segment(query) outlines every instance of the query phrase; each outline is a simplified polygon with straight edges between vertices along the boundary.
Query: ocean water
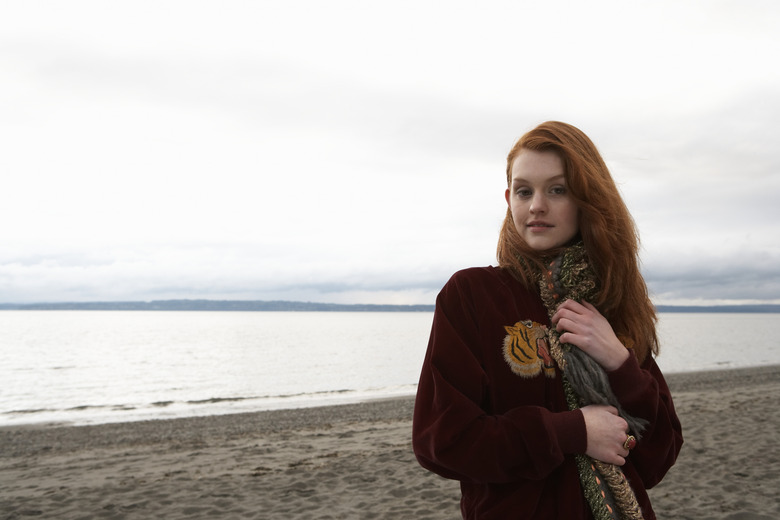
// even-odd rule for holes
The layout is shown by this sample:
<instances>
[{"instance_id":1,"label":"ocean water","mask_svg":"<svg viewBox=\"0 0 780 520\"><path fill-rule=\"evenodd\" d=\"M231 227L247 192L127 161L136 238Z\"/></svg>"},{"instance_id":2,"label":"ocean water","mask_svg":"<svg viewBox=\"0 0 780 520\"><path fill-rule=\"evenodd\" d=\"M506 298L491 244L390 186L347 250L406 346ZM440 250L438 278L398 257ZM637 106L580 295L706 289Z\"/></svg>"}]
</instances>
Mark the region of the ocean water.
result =
<instances>
[{"instance_id":1,"label":"ocean water","mask_svg":"<svg viewBox=\"0 0 780 520\"><path fill-rule=\"evenodd\" d=\"M433 313L220 312L56 311L3 311L0 320L0 426L41 423L91 424L312 406L414 394L426 347ZM666 373L755 366L780 363L780 347L771 334L780 326L780 314L688 314L662 313L658 324L663 347L658 363Z\"/></svg>"}]
</instances>

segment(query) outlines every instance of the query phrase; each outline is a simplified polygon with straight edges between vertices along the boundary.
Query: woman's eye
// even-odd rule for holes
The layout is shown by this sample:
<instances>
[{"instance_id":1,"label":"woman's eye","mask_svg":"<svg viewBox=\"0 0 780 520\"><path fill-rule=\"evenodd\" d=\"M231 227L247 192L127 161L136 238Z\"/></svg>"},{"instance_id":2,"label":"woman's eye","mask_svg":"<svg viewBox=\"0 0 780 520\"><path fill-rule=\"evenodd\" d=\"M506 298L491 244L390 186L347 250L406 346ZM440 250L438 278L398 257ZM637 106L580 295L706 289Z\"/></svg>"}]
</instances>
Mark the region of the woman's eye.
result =
<instances>
[{"instance_id":1,"label":"woman's eye","mask_svg":"<svg viewBox=\"0 0 780 520\"><path fill-rule=\"evenodd\" d=\"M520 188L515 191L518 196L523 198L530 197L532 193L530 189L524 188Z\"/></svg>"},{"instance_id":2,"label":"woman's eye","mask_svg":"<svg viewBox=\"0 0 780 520\"><path fill-rule=\"evenodd\" d=\"M557 195L563 195L567 193L566 187L562 186L553 186L550 191L554 194Z\"/></svg>"}]
</instances>

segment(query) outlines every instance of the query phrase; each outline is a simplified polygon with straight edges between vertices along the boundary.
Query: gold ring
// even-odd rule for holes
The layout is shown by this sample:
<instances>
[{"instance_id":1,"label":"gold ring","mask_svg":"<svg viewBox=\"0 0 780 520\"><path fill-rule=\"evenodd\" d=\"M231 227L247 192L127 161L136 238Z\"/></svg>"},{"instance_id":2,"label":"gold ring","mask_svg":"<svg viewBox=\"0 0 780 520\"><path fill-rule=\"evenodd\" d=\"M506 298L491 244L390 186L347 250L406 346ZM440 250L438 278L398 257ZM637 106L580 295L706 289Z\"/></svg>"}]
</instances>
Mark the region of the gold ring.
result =
<instances>
[{"instance_id":1,"label":"gold ring","mask_svg":"<svg viewBox=\"0 0 780 520\"><path fill-rule=\"evenodd\" d=\"M632 435L628 435L625 442L623 444L623 448L630 451L632 449L636 446L636 438Z\"/></svg>"}]
</instances>

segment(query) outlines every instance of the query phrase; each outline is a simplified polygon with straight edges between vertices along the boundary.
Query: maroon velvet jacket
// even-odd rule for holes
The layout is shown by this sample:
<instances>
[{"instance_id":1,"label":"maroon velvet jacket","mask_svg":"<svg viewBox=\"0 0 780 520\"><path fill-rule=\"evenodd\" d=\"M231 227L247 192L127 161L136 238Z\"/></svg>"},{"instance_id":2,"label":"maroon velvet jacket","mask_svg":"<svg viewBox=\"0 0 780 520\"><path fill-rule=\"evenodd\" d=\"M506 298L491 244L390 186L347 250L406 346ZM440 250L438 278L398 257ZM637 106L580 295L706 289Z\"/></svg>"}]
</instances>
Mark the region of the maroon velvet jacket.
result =
<instances>
[{"instance_id":1,"label":"maroon velvet jacket","mask_svg":"<svg viewBox=\"0 0 780 520\"><path fill-rule=\"evenodd\" d=\"M466 269L455 274L441 291L437 299L431 335L418 388L414 414L413 445L419 464L435 473L461 482L463 518L470 519L587 519L592 517L582 492L574 455L586 452L586 430L582 412L567 410L560 373L546 354L546 342L534 338L534 334L550 323L540 298L523 287L509 272L496 267ZM676 459L683 441L680 426L666 382L651 355L640 367L633 355L618 369L608 374L614 392L627 412L648 420L650 424L622 467L648 520L655 518L646 491L660 481ZM508 348L514 354L515 372L504 355ZM505 348L505 337L512 339Z\"/></svg>"}]
</instances>

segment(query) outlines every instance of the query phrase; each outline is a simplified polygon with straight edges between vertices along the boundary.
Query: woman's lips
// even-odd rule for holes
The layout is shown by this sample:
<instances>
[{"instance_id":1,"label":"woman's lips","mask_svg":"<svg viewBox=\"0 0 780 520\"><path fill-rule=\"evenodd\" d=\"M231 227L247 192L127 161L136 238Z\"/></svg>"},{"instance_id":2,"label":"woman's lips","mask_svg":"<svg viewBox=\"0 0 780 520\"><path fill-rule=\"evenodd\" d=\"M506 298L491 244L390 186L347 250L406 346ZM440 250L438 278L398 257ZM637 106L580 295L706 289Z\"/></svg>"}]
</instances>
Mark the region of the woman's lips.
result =
<instances>
[{"instance_id":1,"label":"woman's lips","mask_svg":"<svg viewBox=\"0 0 780 520\"><path fill-rule=\"evenodd\" d=\"M526 225L529 230L534 231L544 231L553 227L553 225L542 221L531 221Z\"/></svg>"}]
</instances>

